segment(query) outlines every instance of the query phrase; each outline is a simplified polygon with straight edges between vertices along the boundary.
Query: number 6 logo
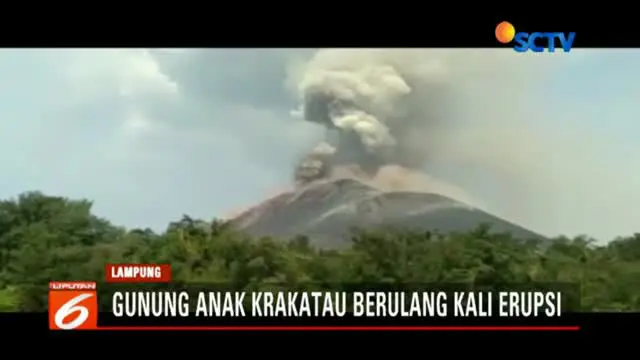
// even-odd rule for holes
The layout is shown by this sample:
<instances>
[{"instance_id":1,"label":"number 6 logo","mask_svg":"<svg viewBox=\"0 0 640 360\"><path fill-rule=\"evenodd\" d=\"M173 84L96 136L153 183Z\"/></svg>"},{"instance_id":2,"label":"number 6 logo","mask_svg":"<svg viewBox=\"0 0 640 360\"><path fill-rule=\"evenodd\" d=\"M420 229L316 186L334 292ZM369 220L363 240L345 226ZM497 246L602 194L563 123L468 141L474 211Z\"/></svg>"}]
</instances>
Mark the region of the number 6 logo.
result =
<instances>
[{"instance_id":1,"label":"number 6 logo","mask_svg":"<svg viewBox=\"0 0 640 360\"><path fill-rule=\"evenodd\" d=\"M77 288L81 287L76 283L55 283L53 288L49 290L49 327L53 330L72 330L97 329L97 313L98 309L97 302L97 295L95 291L86 290L82 291Z\"/></svg>"},{"instance_id":2,"label":"number 6 logo","mask_svg":"<svg viewBox=\"0 0 640 360\"><path fill-rule=\"evenodd\" d=\"M54 320L56 325L59 329L68 330L74 329L82 325L89 317L89 310L86 306L77 305L86 299L90 298L94 295L86 292L85 294L81 294L73 298L60 307L56 312ZM79 312L78 316L73 320L65 324L64 320L76 312Z\"/></svg>"}]
</instances>

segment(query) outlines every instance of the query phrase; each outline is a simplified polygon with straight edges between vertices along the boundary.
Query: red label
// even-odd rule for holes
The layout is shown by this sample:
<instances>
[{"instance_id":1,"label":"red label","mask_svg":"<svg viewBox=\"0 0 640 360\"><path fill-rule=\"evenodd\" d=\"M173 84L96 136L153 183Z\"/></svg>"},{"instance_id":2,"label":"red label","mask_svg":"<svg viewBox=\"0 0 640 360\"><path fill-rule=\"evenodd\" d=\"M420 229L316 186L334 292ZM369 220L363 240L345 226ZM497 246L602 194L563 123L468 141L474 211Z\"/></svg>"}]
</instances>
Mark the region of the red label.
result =
<instances>
[{"instance_id":1,"label":"red label","mask_svg":"<svg viewBox=\"0 0 640 360\"><path fill-rule=\"evenodd\" d=\"M125 283L153 283L170 282L171 278L171 270L170 265L166 264L107 264L105 270L106 282Z\"/></svg>"}]
</instances>

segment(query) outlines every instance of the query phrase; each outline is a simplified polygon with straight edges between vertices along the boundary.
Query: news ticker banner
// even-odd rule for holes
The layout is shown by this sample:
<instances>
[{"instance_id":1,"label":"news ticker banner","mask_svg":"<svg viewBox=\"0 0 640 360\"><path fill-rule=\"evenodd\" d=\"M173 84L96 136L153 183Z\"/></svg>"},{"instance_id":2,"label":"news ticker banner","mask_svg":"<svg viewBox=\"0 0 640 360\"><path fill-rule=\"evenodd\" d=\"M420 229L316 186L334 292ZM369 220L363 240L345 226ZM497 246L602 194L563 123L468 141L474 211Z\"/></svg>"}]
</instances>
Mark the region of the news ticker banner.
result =
<instances>
[{"instance_id":1,"label":"news ticker banner","mask_svg":"<svg viewBox=\"0 0 640 360\"><path fill-rule=\"evenodd\" d=\"M241 287L233 284L189 284L172 281L170 265L126 264L110 264L105 267L105 282L81 281L51 281L49 285L49 326L51 330L274 330L558 330L579 330L579 326L568 322L567 313L578 311L580 306L579 287L571 284L506 284L502 286L475 284L330 284L311 283L291 285L283 284L247 284Z\"/></svg>"}]
</instances>

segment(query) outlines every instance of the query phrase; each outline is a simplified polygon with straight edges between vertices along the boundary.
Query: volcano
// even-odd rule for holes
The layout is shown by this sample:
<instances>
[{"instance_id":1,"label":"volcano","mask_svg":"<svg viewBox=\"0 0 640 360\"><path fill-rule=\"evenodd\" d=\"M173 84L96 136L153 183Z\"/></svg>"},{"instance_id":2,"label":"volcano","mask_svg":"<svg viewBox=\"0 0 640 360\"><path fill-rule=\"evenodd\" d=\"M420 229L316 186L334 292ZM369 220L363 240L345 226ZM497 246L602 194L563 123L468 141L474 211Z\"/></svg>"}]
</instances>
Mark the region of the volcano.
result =
<instances>
[{"instance_id":1,"label":"volcano","mask_svg":"<svg viewBox=\"0 0 640 360\"><path fill-rule=\"evenodd\" d=\"M419 231L462 232L473 230L482 224L490 224L491 232L510 233L513 237L521 239L544 239L543 236L478 209L444 196L432 193L382 191L354 179L320 180L293 191L281 194L247 210L231 221L235 228L255 236L268 236L284 239L289 239L298 235L306 235L314 245L324 248L339 248L349 243L349 236L354 228L365 229L390 227Z\"/></svg>"}]
</instances>

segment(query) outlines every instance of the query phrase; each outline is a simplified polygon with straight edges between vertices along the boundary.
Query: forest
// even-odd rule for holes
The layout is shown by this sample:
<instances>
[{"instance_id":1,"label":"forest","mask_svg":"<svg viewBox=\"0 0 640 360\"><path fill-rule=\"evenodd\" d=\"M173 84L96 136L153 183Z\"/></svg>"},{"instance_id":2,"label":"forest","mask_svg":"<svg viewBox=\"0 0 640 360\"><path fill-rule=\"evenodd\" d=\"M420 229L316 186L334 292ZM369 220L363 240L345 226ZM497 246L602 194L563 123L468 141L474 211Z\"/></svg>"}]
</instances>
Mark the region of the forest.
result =
<instances>
[{"instance_id":1,"label":"forest","mask_svg":"<svg viewBox=\"0 0 640 360\"><path fill-rule=\"evenodd\" d=\"M574 238L558 237L549 242L515 240L507 234L492 234L488 226L481 226L473 232L456 234L422 233L378 230L354 231L349 245L337 250L315 249L308 239L302 236L292 239L252 238L234 230L227 222L195 220L187 216L169 224L164 232L158 233L148 229L124 229L92 214L90 201L51 196L36 192L29 192L12 199L0 201L0 312L46 311L47 285L50 280L103 280L105 263L171 263L174 280L186 283L227 283L238 289L276 283L291 288L310 283L321 283L328 287L338 284L378 283L397 284L417 283L510 284L545 283L570 283L579 286L580 305L582 311L640 311L640 234L627 235L605 242L583 236Z\"/></svg>"}]
</instances>

